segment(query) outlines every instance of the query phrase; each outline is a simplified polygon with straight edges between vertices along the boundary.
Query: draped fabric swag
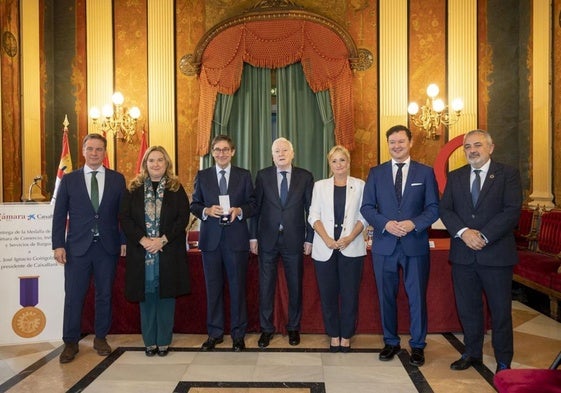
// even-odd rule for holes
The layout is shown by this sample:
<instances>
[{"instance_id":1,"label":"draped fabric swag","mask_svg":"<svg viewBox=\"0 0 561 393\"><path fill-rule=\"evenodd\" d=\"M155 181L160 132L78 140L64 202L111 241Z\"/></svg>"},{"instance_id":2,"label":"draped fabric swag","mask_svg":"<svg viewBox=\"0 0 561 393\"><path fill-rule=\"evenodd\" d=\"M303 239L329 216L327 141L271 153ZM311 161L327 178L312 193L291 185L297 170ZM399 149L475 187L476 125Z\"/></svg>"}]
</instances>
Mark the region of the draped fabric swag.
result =
<instances>
[{"instance_id":1,"label":"draped fabric swag","mask_svg":"<svg viewBox=\"0 0 561 393\"><path fill-rule=\"evenodd\" d=\"M354 122L352 104L352 73L350 68L348 48L337 34L325 26L308 21L288 19L275 20L246 22L226 29L215 37L207 46L202 56L200 77L201 95L199 109L199 126L197 138L197 151L200 156L208 153L213 118L218 93L232 95L237 91L240 86L244 61L256 67L279 68L301 61L306 80L313 92L329 90L335 125L335 142L343 145L350 149L354 148Z\"/></svg>"}]
</instances>

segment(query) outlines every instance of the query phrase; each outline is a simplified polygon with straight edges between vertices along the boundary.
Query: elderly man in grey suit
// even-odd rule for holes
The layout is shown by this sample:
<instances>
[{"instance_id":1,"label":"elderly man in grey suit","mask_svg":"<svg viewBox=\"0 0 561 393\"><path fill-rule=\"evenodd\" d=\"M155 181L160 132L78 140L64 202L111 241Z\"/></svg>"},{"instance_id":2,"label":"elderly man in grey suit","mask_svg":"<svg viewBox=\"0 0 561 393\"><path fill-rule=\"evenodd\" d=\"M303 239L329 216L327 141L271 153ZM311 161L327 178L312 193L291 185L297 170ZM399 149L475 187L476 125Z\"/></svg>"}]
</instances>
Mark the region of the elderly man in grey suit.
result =
<instances>
[{"instance_id":1,"label":"elderly man in grey suit","mask_svg":"<svg viewBox=\"0 0 561 393\"><path fill-rule=\"evenodd\" d=\"M287 328L290 345L298 345L300 341L300 330L302 295L303 254L309 255L312 249L313 231L307 221L313 188L313 175L307 170L292 166L294 152L292 144L286 138L277 138L272 145L272 153L274 165L260 170L256 177L255 191L257 204L257 213L251 224L252 239L249 246L253 253L259 255L259 308L261 329L262 333L258 341L259 348L267 347L275 331L273 321L274 299L277 277L277 264L280 256L282 260L289 294L288 319Z\"/></svg>"},{"instance_id":2,"label":"elderly man in grey suit","mask_svg":"<svg viewBox=\"0 0 561 393\"><path fill-rule=\"evenodd\" d=\"M465 134L463 148L469 164L449 173L440 206L441 218L452 238L449 258L452 264L452 274L458 313L463 327L465 350L461 358L450 365L452 370L463 370L475 365L481 365L484 336L483 293L485 293L491 314L492 326L492 344L497 364L496 372L510 368L513 352L513 339L511 305L511 293L513 268L518 259L513 231L518 222L522 201L521 179L518 170L490 159L494 146L490 133L483 130L473 130Z\"/></svg>"}]
</instances>

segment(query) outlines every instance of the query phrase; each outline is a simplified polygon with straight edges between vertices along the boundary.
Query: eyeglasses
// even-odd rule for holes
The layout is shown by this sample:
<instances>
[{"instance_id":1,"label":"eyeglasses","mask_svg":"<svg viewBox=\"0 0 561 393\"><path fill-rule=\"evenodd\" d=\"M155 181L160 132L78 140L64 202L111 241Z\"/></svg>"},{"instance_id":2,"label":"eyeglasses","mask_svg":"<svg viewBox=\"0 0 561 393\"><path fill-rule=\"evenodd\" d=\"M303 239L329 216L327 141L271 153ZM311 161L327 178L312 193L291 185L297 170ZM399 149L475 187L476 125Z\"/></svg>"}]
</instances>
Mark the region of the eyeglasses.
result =
<instances>
[{"instance_id":1,"label":"eyeglasses","mask_svg":"<svg viewBox=\"0 0 561 393\"><path fill-rule=\"evenodd\" d=\"M221 149L219 148L215 148L212 150L214 154L218 154L223 153L227 154L228 153L232 150L230 149L232 148L226 147Z\"/></svg>"}]
</instances>

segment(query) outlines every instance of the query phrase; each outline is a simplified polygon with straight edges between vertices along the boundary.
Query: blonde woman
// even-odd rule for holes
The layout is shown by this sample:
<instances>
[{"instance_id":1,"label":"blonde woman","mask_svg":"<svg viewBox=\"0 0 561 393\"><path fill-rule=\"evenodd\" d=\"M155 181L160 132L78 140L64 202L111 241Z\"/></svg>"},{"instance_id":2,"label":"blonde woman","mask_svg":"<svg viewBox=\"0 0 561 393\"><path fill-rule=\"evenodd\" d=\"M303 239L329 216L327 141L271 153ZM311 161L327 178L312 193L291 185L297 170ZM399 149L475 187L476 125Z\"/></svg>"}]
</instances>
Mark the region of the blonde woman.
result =
<instances>
[{"instance_id":1,"label":"blonde woman","mask_svg":"<svg viewBox=\"0 0 561 393\"><path fill-rule=\"evenodd\" d=\"M167 356L172 339L176 297L189 293L190 288L188 267L186 257L186 228L190 214L189 201L184 189L175 175L170 157L164 148L160 146L149 147L143 157L140 172L131 182L121 206L120 218L122 227L127 239L126 271L125 280L125 295L128 300L140 302L141 330L145 346L145 356Z\"/></svg>"},{"instance_id":2,"label":"blonde woman","mask_svg":"<svg viewBox=\"0 0 561 393\"><path fill-rule=\"evenodd\" d=\"M366 254L366 244L362 236L362 231L367 225L360 213L364 184L362 180L349 176L350 166L350 155L347 149L338 145L331 149L327 156L332 177L315 182L308 221L315 231L312 253L320 295L323 319L326 332L330 338L330 352L350 352L350 341L355 332L358 308L358 298L363 267L363 261Z\"/></svg>"}]
</instances>

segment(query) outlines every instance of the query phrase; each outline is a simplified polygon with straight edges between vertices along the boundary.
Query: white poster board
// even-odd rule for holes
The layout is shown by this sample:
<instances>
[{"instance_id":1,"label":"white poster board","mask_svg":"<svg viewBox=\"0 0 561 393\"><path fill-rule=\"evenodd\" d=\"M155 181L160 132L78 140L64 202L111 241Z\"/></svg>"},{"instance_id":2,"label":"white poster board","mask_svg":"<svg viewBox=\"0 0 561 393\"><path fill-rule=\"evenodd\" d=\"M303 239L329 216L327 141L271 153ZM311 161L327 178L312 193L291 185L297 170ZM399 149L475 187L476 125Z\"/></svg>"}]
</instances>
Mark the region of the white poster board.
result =
<instances>
[{"instance_id":1,"label":"white poster board","mask_svg":"<svg viewBox=\"0 0 561 393\"><path fill-rule=\"evenodd\" d=\"M64 292L64 268L54 260L51 242L51 233L53 206L48 203L15 203L0 205L0 345L62 340L62 332Z\"/></svg>"}]
</instances>

